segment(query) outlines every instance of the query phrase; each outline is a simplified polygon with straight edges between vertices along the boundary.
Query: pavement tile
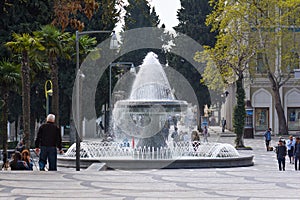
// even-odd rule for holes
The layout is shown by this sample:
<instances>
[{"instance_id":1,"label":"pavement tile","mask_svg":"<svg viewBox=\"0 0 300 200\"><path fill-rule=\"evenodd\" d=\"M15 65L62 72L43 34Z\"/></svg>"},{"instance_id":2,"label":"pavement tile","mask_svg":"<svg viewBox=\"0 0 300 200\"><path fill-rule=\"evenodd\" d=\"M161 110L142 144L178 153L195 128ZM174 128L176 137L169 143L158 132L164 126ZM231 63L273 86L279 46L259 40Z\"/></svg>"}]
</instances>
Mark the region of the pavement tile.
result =
<instances>
[{"instance_id":1,"label":"pavement tile","mask_svg":"<svg viewBox=\"0 0 300 200\"><path fill-rule=\"evenodd\" d=\"M247 155L254 155L254 166L249 167L229 168L193 169L143 170L128 170L100 171L96 172L82 170L78 173L75 169L63 168L59 168L57 172L21 171L4 171L0 172L0 200L15 200L24 199L28 200L61 199L83 199L87 200L91 199L126 200L178 199L182 200L197 199L247 200L270 199L300 199L299 195L300 181L300 171L294 171L294 165L287 163L285 172L279 171L275 153L266 151L263 138L259 137L254 139L245 139L244 141L246 146L251 146L254 150L239 150L240 154ZM210 142L221 142L234 144L235 135L226 130L227 137L223 137L221 133L221 127L210 127L209 130L212 135L208 138ZM272 141L278 141L275 135Z\"/></svg>"}]
</instances>

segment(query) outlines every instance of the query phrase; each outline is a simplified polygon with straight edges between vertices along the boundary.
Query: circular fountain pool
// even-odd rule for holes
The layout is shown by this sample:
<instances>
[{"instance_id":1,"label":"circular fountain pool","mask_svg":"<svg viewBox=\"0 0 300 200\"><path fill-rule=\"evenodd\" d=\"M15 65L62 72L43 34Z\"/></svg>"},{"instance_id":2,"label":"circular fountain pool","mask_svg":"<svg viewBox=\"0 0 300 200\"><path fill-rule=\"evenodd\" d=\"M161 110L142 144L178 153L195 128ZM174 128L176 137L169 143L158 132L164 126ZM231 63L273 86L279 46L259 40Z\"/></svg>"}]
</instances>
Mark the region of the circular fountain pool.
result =
<instances>
[{"instance_id":1,"label":"circular fountain pool","mask_svg":"<svg viewBox=\"0 0 300 200\"><path fill-rule=\"evenodd\" d=\"M169 168L196 168L219 167L234 167L249 166L253 165L253 156L241 156L232 145L220 143L201 143L196 149L192 144L191 139L180 141L176 141L170 138L170 131L179 129L176 123L169 125L169 117L183 116L187 116L188 102L184 100L178 100L169 82L162 66L153 53L149 53L146 57L137 74L127 99L123 99L116 101L112 112L111 129L109 134L113 137L113 141L108 142L93 138L85 138L81 144L80 155L81 167L87 167L95 162L105 163L108 168L117 169L146 169ZM75 167L76 144L73 144L68 150L65 155L58 158L58 166ZM186 135L190 135L191 130L189 122L183 126L188 127L185 131ZM185 88L178 88L179 91ZM92 133L87 135L94 135Z\"/></svg>"},{"instance_id":2,"label":"circular fountain pool","mask_svg":"<svg viewBox=\"0 0 300 200\"><path fill-rule=\"evenodd\" d=\"M195 150L191 142L179 142L174 144L169 147L163 147L155 149L148 147L144 147L132 148L132 144L127 144L115 142L95 142L87 141L81 143L81 167L86 168L93 163L98 162L105 163L108 168L113 169L144 169L173 168L200 168L223 167L232 167L253 166L253 156L241 156L233 146L229 144L217 143L203 143ZM65 155L59 158L59 166L70 167L75 167L75 161L76 147L74 143L68 150Z\"/></svg>"}]
</instances>

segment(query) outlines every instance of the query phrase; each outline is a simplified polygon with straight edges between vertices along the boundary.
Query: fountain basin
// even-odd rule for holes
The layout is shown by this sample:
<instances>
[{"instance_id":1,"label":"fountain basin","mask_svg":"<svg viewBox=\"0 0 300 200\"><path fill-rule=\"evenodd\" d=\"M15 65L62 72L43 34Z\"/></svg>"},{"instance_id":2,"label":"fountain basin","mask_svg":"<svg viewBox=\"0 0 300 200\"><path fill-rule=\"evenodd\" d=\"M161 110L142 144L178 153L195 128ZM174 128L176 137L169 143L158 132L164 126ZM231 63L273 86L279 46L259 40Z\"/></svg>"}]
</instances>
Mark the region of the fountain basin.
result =
<instances>
[{"instance_id":1,"label":"fountain basin","mask_svg":"<svg viewBox=\"0 0 300 200\"><path fill-rule=\"evenodd\" d=\"M82 169L88 168L91 164L96 163L105 163L108 169L136 170L141 169L159 169L164 165L163 169L179 169L179 168L183 169L204 168L221 168L238 167L242 167L253 166L254 164L253 160L254 156L252 155L247 155L231 158L212 158L190 157L182 157L176 160L169 159L159 160L137 160L130 158L80 158L80 165ZM69 157L64 157L58 156L58 167L68 167L75 168L76 159Z\"/></svg>"},{"instance_id":2,"label":"fountain basin","mask_svg":"<svg viewBox=\"0 0 300 200\"><path fill-rule=\"evenodd\" d=\"M217 143L206 143L200 144L196 151L191 142L182 142L176 143L167 148L156 148L158 149L143 147L145 148L132 148L129 144L129 146L116 142L96 142L86 141L81 143L81 168L87 168L94 163L105 163L107 169L163 169L186 168L213 168L253 166L253 155L240 155L236 149L231 144ZM76 145L72 145L64 156L58 156L58 166L67 167L75 167L75 163Z\"/></svg>"}]
</instances>

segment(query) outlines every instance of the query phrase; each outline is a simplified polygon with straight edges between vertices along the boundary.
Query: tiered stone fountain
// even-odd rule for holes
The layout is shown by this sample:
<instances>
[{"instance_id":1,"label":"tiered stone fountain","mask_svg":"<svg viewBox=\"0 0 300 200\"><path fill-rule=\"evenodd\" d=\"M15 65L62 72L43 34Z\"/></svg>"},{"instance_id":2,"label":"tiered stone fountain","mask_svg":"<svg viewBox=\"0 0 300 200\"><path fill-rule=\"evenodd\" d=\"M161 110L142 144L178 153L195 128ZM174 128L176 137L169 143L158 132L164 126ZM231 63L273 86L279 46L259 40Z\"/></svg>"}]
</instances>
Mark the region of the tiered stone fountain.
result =
<instances>
[{"instance_id":1,"label":"tiered stone fountain","mask_svg":"<svg viewBox=\"0 0 300 200\"><path fill-rule=\"evenodd\" d=\"M133 85L131 91L129 98L125 100L120 100L115 103L112 118L112 135L116 136L113 141L107 142L92 140L81 142L81 167L87 167L94 162L105 162L108 168L117 169L142 169L165 168L193 168L216 167L229 167L248 166L253 165L253 156L241 156L232 145L220 143L201 143L199 147L195 149L190 141L184 141L174 142L170 137L165 135L164 129L169 116L184 116L187 109L188 103L182 100L177 100L174 95L163 68L156 57L154 53L149 53L140 68ZM59 157L59 165L75 166L75 158L76 146L74 143L63 157Z\"/></svg>"}]
</instances>

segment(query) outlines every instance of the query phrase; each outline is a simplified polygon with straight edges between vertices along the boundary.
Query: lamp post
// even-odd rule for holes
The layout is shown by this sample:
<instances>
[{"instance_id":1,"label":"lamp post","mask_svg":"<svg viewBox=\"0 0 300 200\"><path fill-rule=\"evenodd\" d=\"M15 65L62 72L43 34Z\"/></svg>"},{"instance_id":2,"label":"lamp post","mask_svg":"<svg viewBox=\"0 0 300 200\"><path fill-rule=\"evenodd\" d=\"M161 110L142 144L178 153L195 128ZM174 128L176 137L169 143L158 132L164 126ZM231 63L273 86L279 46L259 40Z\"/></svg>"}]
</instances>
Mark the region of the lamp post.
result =
<instances>
[{"instance_id":1,"label":"lamp post","mask_svg":"<svg viewBox=\"0 0 300 200\"><path fill-rule=\"evenodd\" d=\"M53 85L51 80L47 80L45 83L44 90L45 90L46 104L46 115L47 117L50 111L49 106L49 96L52 96L53 92Z\"/></svg>"},{"instance_id":2,"label":"lamp post","mask_svg":"<svg viewBox=\"0 0 300 200\"><path fill-rule=\"evenodd\" d=\"M77 124L76 143L76 171L80 171L80 137L79 135L81 131L80 109L80 96L79 98L80 92L79 86L80 84L80 78L84 77L84 74L80 71L79 56L79 40L81 36L86 35L93 34L112 33L112 35L110 43L110 49L117 49L119 48L118 43L118 41L114 31L96 30L94 31L85 31L79 32L81 31L76 31L76 41L75 39L76 47L76 69L77 73L79 76L76 80L76 106Z\"/></svg>"}]
</instances>

